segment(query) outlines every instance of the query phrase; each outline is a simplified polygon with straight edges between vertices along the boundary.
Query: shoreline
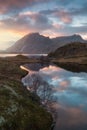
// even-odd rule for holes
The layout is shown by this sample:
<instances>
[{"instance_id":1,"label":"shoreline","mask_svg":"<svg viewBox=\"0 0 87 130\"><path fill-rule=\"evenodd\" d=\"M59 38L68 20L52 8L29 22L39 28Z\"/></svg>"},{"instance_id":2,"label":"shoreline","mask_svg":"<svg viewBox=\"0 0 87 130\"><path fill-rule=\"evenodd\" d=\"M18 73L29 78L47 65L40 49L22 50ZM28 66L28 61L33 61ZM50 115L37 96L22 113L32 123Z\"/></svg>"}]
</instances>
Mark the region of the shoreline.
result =
<instances>
[{"instance_id":1,"label":"shoreline","mask_svg":"<svg viewBox=\"0 0 87 130\"><path fill-rule=\"evenodd\" d=\"M12 58L0 58L0 94L1 92L0 98L1 96L0 101L1 105L0 106L2 109L0 109L0 119L4 119L2 121L2 125L0 122L0 129L5 129L3 128L8 127L10 130L10 123L12 128L15 127L14 130L22 129L23 130L27 129L27 128L31 130L35 130L35 128L38 128L38 130L50 130L51 125L53 121L52 116L49 112L48 112L40 105L40 101L39 97L34 94L31 93L25 89L25 88L21 82L21 78L25 76L27 73L27 72L20 69L20 65L22 60L28 60L24 57L14 57ZM4 110L9 110L9 112L8 112ZM16 124L15 126L13 125ZM3 78L2 76L3 74ZM19 111L20 110L22 111Z\"/></svg>"},{"instance_id":2,"label":"shoreline","mask_svg":"<svg viewBox=\"0 0 87 130\"><path fill-rule=\"evenodd\" d=\"M56 123L56 119L55 112L54 113L55 109L54 111L53 109L50 105L49 103L45 104L44 101L42 101L40 102L42 107L45 109L47 110L45 111L47 111L52 115L53 121L52 125L51 126L51 130L53 130L53 128L54 128ZM24 77L21 78L23 78L28 75L27 74L29 74L29 71L25 66L24 68L21 64L20 68L27 72L28 72ZM31 92L29 93L33 93L30 88L29 90L26 85L26 89L29 91ZM35 94L38 96L36 93ZM41 100L40 96L39 97ZM36 63L37 63L37 62L36 61Z\"/></svg>"}]
</instances>

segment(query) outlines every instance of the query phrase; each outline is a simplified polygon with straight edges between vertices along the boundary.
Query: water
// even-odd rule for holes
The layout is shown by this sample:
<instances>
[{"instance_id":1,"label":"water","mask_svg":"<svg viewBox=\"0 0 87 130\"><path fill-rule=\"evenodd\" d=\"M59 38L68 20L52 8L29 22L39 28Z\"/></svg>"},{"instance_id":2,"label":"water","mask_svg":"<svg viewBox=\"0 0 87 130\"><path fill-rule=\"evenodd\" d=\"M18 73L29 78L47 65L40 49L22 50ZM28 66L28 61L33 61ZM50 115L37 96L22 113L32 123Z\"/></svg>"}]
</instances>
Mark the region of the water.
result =
<instances>
[{"instance_id":1,"label":"water","mask_svg":"<svg viewBox=\"0 0 87 130\"><path fill-rule=\"evenodd\" d=\"M36 57L43 56L47 56L47 54L22 54L22 55L30 57ZM21 54L8 54L2 53L1 55L0 53L0 57L11 57L16 56Z\"/></svg>"},{"instance_id":2,"label":"water","mask_svg":"<svg viewBox=\"0 0 87 130\"><path fill-rule=\"evenodd\" d=\"M10 57L17 56L19 54L0 54L0 57Z\"/></svg>"},{"instance_id":3,"label":"water","mask_svg":"<svg viewBox=\"0 0 87 130\"><path fill-rule=\"evenodd\" d=\"M52 106L51 106L56 112L56 125L54 130L87 130L87 73L83 72L80 72L80 73L68 71L55 65L51 65L35 64L31 64L29 65L25 65L25 68L28 68L29 74L25 77L22 80L22 81L27 88L32 91L35 91L41 98L44 104L45 103L52 102ZM34 68L38 68L39 69L34 69Z\"/></svg>"}]
</instances>

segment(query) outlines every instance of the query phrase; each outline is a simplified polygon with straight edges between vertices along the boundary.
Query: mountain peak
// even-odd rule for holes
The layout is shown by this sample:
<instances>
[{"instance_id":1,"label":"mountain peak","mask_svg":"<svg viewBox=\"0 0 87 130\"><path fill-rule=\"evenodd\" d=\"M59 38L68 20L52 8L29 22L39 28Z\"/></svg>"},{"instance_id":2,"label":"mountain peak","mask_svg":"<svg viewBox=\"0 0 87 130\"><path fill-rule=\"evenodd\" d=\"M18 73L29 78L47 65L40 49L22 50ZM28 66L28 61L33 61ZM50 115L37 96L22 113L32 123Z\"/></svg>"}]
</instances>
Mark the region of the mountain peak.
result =
<instances>
[{"instance_id":1,"label":"mountain peak","mask_svg":"<svg viewBox=\"0 0 87 130\"><path fill-rule=\"evenodd\" d=\"M77 34L73 34L72 37L77 37L82 39L81 35Z\"/></svg>"},{"instance_id":2,"label":"mountain peak","mask_svg":"<svg viewBox=\"0 0 87 130\"><path fill-rule=\"evenodd\" d=\"M41 35L37 32L33 32L35 33L31 33L27 34L31 36L32 35Z\"/></svg>"},{"instance_id":3,"label":"mountain peak","mask_svg":"<svg viewBox=\"0 0 87 130\"><path fill-rule=\"evenodd\" d=\"M25 37L37 37L41 35L37 32L33 33L30 33L24 36Z\"/></svg>"},{"instance_id":4,"label":"mountain peak","mask_svg":"<svg viewBox=\"0 0 87 130\"><path fill-rule=\"evenodd\" d=\"M71 36L81 36L78 34L74 34Z\"/></svg>"},{"instance_id":5,"label":"mountain peak","mask_svg":"<svg viewBox=\"0 0 87 130\"><path fill-rule=\"evenodd\" d=\"M80 42L84 41L82 37L78 34L75 34L70 37L70 38L78 42Z\"/></svg>"}]
</instances>

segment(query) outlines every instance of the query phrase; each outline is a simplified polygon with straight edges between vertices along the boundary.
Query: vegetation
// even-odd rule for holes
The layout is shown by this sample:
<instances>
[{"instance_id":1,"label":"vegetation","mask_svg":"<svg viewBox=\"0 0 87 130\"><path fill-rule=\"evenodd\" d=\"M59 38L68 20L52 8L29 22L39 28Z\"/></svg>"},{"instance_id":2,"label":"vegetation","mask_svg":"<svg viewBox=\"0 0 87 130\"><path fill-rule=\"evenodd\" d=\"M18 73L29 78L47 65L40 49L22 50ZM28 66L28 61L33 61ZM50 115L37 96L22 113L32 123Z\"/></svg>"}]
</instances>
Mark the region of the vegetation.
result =
<instances>
[{"instance_id":1,"label":"vegetation","mask_svg":"<svg viewBox=\"0 0 87 130\"><path fill-rule=\"evenodd\" d=\"M65 63L72 63L83 64L87 64L87 43L81 43L78 42L74 43L68 44L64 46L57 49L56 51L49 54L48 53L48 57L52 58L54 62Z\"/></svg>"},{"instance_id":2,"label":"vegetation","mask_svg":"<svg viewBox=\"0 0 87 130\"><path fill-rule=\"evenodd\" d=\"M20 57L14 57L12 61L12 58L0 58L0 130L50 130L50 129L52 122L52 117L50 113L46 111L47 110L43 108L40 102L40 100L38 96L29 92L22 84L21 81L21 77L27 74L25 71L20 69L20 64L24 58L23 56L23 58L19 56Z\"/></svg>"}]
</instances>

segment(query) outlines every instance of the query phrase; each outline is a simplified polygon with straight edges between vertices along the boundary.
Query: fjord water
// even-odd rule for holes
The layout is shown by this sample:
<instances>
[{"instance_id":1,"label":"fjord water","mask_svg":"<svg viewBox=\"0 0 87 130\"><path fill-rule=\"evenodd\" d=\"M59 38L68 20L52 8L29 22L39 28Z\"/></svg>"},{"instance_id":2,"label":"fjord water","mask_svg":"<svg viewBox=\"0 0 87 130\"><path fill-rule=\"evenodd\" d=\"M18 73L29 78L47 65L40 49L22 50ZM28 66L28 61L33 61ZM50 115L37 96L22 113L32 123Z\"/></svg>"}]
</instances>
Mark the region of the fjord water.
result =
<instances>
[{"instance_id":1,"label":"fjord water","mask_svg":"<svg viewBox=\"0 0 87 130\"><path fill-rule=\"evenodd\" d=\"M22 81L24 84L28 89L33 91L33 86L39 96L44 100L44 102L48 100L50 101L51 99L53 109L56 111L56 116L57 114L56 121L56 125L54 129L55 130L87 130L87 73L83 72L78 73L76 72L71 72L63 69L55 65L47 65L41 64L35 63L37 64L31 64L25 65L25 69L26 67L29 71L29 74L23 78L22 77ZM47 93L43 94L45 91L47 92ZM47 91L51 91L49 92L48 92Z\"/></svg>"}]
</instances>

